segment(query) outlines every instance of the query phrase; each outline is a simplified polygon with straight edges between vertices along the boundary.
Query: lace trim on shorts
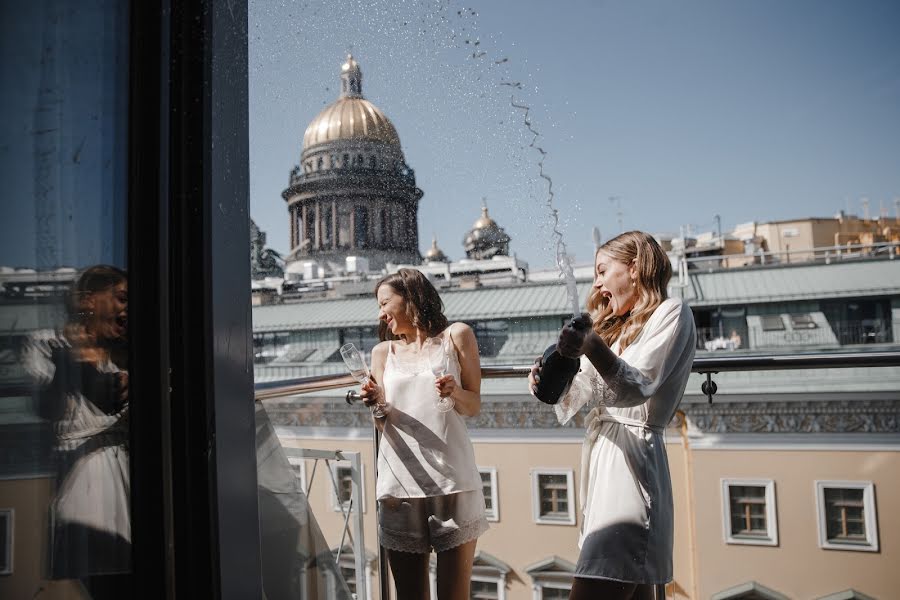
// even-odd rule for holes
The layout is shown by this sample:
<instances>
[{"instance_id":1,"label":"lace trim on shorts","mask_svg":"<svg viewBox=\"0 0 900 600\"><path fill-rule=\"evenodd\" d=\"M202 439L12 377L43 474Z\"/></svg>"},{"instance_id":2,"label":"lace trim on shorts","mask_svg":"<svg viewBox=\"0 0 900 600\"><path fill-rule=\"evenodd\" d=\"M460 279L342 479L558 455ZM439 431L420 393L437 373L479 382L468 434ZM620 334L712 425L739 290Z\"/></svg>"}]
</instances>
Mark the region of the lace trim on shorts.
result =
<instances>
[{"instance_id":1,"label":"lace trim on shorts","mask_svg":"<svg viewBox=\"0 0 900 600\"><path fill-rule=\"evenodd\" d=\"M440 552L450 550L479 537L490 528L486 518L482 516L470 522L461 525L454 531L431 541L421 536L403 531L390 530L379 525L380 541L381 545L386 549L403 552L421 554L429 554L432 549L432 542L436 542L435 551Z\"/></svg>"}]
</instances>

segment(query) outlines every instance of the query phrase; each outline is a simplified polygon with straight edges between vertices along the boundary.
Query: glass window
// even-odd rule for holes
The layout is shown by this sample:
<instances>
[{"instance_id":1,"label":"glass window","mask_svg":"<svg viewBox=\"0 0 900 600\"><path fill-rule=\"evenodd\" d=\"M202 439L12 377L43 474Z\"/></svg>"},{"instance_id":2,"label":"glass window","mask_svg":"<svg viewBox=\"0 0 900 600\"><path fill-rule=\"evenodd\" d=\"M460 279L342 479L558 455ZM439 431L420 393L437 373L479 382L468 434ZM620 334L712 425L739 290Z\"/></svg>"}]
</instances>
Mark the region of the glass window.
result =
<instances>
[{"instance_id":1,"label":"glass window","mask_svg":"<svg viewBox=\"0 0 900 600\"><path fill-rule=\"evenodd\" d=\"M572 470L556 469L540 469L532 472L533 490L533 509L535 522L545 524L575 524L573 494L573 474Z\"/></svg>"},{"instance_id":2,"label":"glass window","mask_svg":"<svg viewBox=\"0 0 900 600\"><path fill-rule=\"evenodd\" d=\"M863 489L826 488L824 492L826 508L826 533L829 541L856 543L865 542L866 535L863 494Z\"/></svg>"},{"instance_id":3,"label":"glass window","mask_svg":"<svg viewBox=\"0 0 900 600\"><path fill-rule=\"evenodd\" d=\"M472 579L470 587L470 598L473 600L496 600L499 598L498 583L495 581L486 581Z\"/></svg>"},{"instance_id":4,"label":"glass window","mask_svg":"<svg viewBox=\"0 0 900 600\"><path fill-rule=\"evenodd\" d=\"M850 549L874 551L878 549L877 525L874 486L871 482L830 482L816 481L820 546L829 549Z\"/></svg>"},{"instance_id":5,"label":"glass window","mask_svg":"<svg viewBox=\"0 0 900 600\"><path fill-rule=\"evenodd\" d=\"M131 597L132 543L129 405L129 338L127 234L129 142L129 3L113 0L74 4L63 0L44 0L27 3L5 3L0 28L0 108L3 143L0 147L0 173L6 195L0 227L0 361L0 569L11 571L0 579L0 598L30 598L53 578L55 594L68 597ZM10 551L13 533L17 540L14 557Z\"/></svg>"},{"instance_id":6,"label":"glass window","mask_svg":"<svg viewBox=\"0 0 900 600\"><path fill-rule=\"evenodd\" d=\"M723 515L726 542L736 544L775 545L777 541L777 522L775 508L774 482L770 480L750 480L726 479L722 481Z\"/></svg>"},{"instance_id":7,"label":"glass window","mask_svg":"<svg viewBox=\"0 0 900 600\"><path fill-rule=\"evenodd\" d=\"M783 331L785 328L784 323L780 315L763 315L761 318L762 327L763 331Z\"/></svg>"},{"instance_id":8,"label":"glass window","mask_svg":"<svg viewBox=\"0 0 900 600\"><path fill-rule=\"evenodd\" d=\"M802 313L800 314L791 314L790 316L792 327L795 329L814 329L818 326L810 313Z\"/></svg>"},{"instance_id":9,"label":"glass window","mask_svg":"<svg viewBox=\"0 0 900 600\"><path fill-rule=\"evenodd\" d=\"M490 467L479 467L479 471L482 483L483 494L485 501L485 512L487 520L494 522L499 520L499 502L497 484L497 472L496 468Z\"/></svg>"},{"instance_id":10,"label":"glass window","mask_svg":"<svg viewBox=\"0 0 900 600\"><path fill-rule=\"evenodd\" d=\"M544 587L541 587L540 596L541 600L568 600L570 591L570 589L568 588Z\"/></svg>"}]
</instances>

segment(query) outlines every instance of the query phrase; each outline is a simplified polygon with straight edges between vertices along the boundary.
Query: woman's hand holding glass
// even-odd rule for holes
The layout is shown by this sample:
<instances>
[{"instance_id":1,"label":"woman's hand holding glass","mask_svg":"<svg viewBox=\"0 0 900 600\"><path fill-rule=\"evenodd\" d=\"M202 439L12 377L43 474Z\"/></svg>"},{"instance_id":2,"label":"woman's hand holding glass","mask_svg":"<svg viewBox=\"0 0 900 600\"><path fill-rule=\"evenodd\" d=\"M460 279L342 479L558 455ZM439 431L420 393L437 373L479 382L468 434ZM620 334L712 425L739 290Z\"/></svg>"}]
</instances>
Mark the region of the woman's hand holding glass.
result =
<instances>
[{"instance_id":1,"label":"woman's hand holding glass","mask_svg":"<svg viewBox=\"0 0 900 600\"><path fill-rule=\"evenodd\" d=\"M446 343L442 338L429 338L426 342L426 353L432 373L436 377L435 386L439 396L435 403L436 409L440 412L448 412L454 408L455 403L451 396L457 387L455 379L449 372L449 355Z\"/></svg>"}]
</instances>

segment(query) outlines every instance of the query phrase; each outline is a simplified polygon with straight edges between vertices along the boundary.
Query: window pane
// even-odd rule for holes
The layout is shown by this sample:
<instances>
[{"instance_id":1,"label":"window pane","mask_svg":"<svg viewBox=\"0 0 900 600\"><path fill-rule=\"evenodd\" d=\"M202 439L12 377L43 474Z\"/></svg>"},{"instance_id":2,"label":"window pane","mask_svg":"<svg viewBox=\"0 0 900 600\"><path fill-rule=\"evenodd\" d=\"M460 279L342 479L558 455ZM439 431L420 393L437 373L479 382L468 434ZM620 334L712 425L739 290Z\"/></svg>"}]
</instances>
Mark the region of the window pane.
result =
<instances>
[{"instance_id":1,"label":"window pane","mask_svg":"<svg viewBox=\"0 0 900 600\"><path fill-rule=\"evenodd\" d=\"M569 590L563 589L543 587L541 593L541 600L568 600L569 596Z\"/></svg>"},{"instance_id":2,"label":"window pane","mask_svg":"<svg viewBox=\"0 0 900 600\"><path fill-rule=\"evenodd\" d=\"M498 586L496 583L492 582L479 581L473 580L470 587L470 596L472 600L495 600L499 598Z\"/></svg>"},{"instance_id":3,"label":"window pane","mask_svg":"<svg viewBox=\"0 0 900 600\"><path fill-rule=\"evenodd\" d=\"M826 532L829 540L848 541L865 540L866 534L863 502L864 504L864 490L847 488L825 488L824 493L826 508Z\"/></svg>"},{"instance_id":4,"label":"window pane","mask_svg":"<svg viewBox=\"0 0 900 600\"><path fill-rule=\"evenodd\" d=\"M130 597L131 545L128 367L128 289L126 233L128 159L129 3L115 0L75 3L62 0L4 4L0 61L0 112L3 116L0 162L5 191L0 229L0 321L7 323L0 335L0 488L1 508L13 508L16 549L12 573L0 579L0 598L30 598L52 578L54 592L61 597L95 597L103 588L110 597Z\"/></svg>"},{"instance_id":5,"label":"window pane","mask_svg":"<svg viewBox=\"0 0 900 600\"><path fill-rule=\"evenodd\" d=\"M752 535L767 536L765 496L766 492L765 486L729 486L732 535Z\"/></svg>"}]
</instances>

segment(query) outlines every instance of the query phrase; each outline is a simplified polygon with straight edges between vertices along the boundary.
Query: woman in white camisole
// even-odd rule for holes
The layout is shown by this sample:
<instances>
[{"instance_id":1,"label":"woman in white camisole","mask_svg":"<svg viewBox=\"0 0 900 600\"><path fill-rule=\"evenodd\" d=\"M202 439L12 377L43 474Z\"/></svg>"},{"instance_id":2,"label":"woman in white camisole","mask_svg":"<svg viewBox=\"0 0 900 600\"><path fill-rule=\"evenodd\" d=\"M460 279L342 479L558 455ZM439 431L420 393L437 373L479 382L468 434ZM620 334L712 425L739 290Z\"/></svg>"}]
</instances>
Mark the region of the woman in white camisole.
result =
<instances>
[{"instance_id":1,"label":"woman in white camisole","mask_svg":"<svg viewBox=\"0 0 900 600\"><path fill-rule=\"evenodd\" d=\"M476 416L480 410L480 364L476 340L472 329L463 323L447 323L438 292L419 270L403 269L384 278L376 286L382 342L372 351L372 379L361 388L366 405L384 405L386 416L375 421L382 433L378 459L377 494L380 544L387 549L399 600L420 600L429 598L429 559L432 548L437 554L437 591L439 600L462 600L468 598L472 565L477 538L488 529L480 476L475 465L474 452L463 417ZM448 374L438 378L431 372L428 345L435 338L442 341L449 360ZM454 408L442 413L436 403L442 397L451 399Z\"/></svg>"}]
</instances>

